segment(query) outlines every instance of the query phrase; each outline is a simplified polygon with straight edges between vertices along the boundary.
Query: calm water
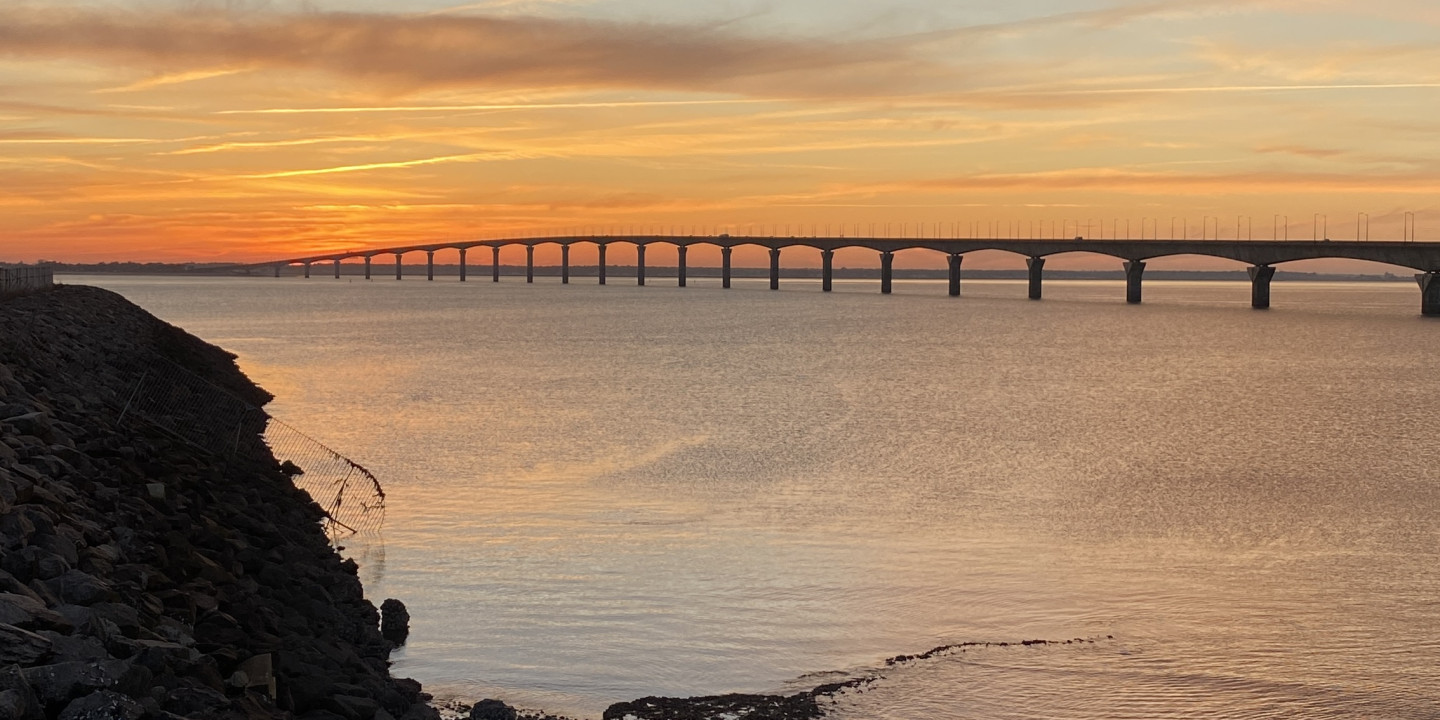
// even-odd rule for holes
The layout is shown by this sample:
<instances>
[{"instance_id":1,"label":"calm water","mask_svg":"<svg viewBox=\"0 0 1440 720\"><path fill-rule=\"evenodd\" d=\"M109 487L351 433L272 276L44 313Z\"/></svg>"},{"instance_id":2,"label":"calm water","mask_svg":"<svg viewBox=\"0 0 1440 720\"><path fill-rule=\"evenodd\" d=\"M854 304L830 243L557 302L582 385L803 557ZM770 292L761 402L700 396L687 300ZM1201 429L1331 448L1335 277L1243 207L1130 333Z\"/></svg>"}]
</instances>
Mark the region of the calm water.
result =
<instances>
[{"instance_id":1,"label":"calm water","mask_svg":"<svg viewBox=\"0 0 1440 720\"><path fill-rule=\"evenodd\" d=\"M413 633L395 668L443 696L498 698L592 718L611 702L642 696L799 689L847 675L882 674L866 692L842 696L832 711L839 718L1440 718L1440 372L1440 323L1418 317L1418 290L1412 285L1276 283L1274 311L1250 311L1247 284L1147 282L1145 305L1125 306L1120 283L1047 283L1047 301L1026 302L1021 282L967 282L965 299L945 298L943 283L903 282L886 298L869 282L842 283L827 297L812 282L788 281L778 294L747 283L725 292L706 280L691 288L506 282L71 278L116 289L155 313L237 353L250 376L278 395L275 413L369 466L387 483L391 505L382 545L355 546L371 598L401 597L413 613ZM954 642L1084 638L1092 645L976 649L884 669L883 658Z\"/></svg>"}]
</instances>

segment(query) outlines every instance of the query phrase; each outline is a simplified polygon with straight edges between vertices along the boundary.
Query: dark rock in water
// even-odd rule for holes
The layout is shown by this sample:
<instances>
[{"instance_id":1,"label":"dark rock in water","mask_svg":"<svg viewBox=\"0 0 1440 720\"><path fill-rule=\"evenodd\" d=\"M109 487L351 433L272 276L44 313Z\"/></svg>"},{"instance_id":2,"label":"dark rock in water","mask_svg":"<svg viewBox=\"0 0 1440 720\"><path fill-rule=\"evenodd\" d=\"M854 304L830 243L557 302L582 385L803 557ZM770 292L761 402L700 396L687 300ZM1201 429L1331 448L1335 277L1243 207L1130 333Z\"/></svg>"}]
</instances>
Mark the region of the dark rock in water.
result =
<instances>
[{"instance_id":1,"label":"dark rock in water","mask_svg":"<svg viewBox=\"0 0 1440 720\"><path fill-rule=\"evenodd\" d=\"M649 697L633 701L611 705L603 714L604 720L620 720L625 717L640 720L710 720L726 717L748 720L810 720L820 717L822 713L813 693L801 693L792 696L735 694L716 696L685 698L671 698Z\"/></svg>"},{"instance_id":2,"label":"dark rock in water","mask_svg":"<svg viewBox=\"0 0 1440 720\"><path fill-rule=\"evenodd\" d=\"M142 705L129 697L112 691L102 690L72 701L58 716L58 720L138 720L145 712Z\"/></svg>"},{"instance_id":3,"label":"dark rock in water","mask_svg":"<svg viewBox=\"0 0 1440 720\"><path fill-rule=\"evenodd\" d=\"M469 715L469 720L517 720L518 714L516 710L500 700L492 699L485 699L476 703L472 708Z\"/></svg>"},{"instance_id":4,"label":"dark rock in water","mask_svg":"<svg viewBox=\"0 0 1440 720\"><path fill-rule=\"evenodd\" d=\"M380 608L382 615L380 630L382 637L397 646L404 644L408 637L410 616L405 606L400 600L391 598L384 601Z\"/></svg>"}]
</instances>

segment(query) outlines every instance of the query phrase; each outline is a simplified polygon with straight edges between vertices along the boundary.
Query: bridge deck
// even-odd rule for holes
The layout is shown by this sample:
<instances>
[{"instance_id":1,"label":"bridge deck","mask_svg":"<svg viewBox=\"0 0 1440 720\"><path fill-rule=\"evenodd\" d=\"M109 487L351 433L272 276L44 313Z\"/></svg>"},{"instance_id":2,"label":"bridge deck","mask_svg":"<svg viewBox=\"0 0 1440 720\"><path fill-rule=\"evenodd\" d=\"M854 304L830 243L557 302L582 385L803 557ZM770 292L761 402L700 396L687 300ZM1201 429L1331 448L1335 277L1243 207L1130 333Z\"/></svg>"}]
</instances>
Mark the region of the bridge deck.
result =
<instances>
[{"instance_id":1,"label":"bridge deck","mask_svg":"<svg viewBox=\"0 0 1440 720\"><path fill-rule=\"evenodd\" d=\"M1422 272L1440 272L1440 243L1387 241L1241 241L1154 239L1147 240L1061 239L967 239L847 237L776 237L647 235L643 236L566 236L453 241L420 245L375 248L283 259L254 265L301 264L423 252L427 253L488 247L557 245L561 246L629 244L639 246L665 244L679 247L710 246L725 248L756 246L771 249L806 247L822 251L864 247L881 253L923 248L945 254L964 254L981 250L1001 250L1029 257L1048 257L1067 253L1082 252L1111 256L1122 260L1139 261L1174 255L1198 255L1229 259L1253 265L1271 265L1300 260L1330 258L1365 260L1415 269Z\"/></svg>"}]
</instances>

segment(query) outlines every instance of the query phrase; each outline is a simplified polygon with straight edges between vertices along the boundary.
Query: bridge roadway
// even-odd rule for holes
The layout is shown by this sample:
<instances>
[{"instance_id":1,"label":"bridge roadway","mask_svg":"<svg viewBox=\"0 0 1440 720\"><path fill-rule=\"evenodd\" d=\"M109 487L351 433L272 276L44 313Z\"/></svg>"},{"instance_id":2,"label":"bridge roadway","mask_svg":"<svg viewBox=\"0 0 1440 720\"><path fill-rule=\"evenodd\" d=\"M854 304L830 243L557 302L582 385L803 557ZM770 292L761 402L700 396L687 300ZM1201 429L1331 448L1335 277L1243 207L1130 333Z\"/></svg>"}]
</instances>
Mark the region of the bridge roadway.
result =
<instances>
[{"instance_id":1,"label":"bridge roadway","mask_svg":"<svg viewBox=\"0 0 1440 720\"><path fill-rule=\"evenodd\" d=\"M949 295L960 296L963 255L980 250L1002 250L1025 256L1029 272L1029 298L1042 298L1043 268L1048 257L1078 251L1111 256L1122 261L1126 276L1126 298L1129 303L1140 303L1145 260L1166 256L1195 255L1223 258L1246 263L1252 283L1252 306L1261 309L1270 307L1270 286L1277 264L1310 259L1337 258L1373 261L1417 270L1423 315L1440 316L1440 243L1384 241L1247 241L1151 239L1147 240L1059 239L902 239L863 237L747 237L722 234L706 236L566 236L454 241L430 244L349 251L274 261L246 267L274 266L277 278L283 266L303 265L308 279L312 264L331 262L337 279L343 259L364 258L366 279L370 278L373 257L394 254L396 280L403 278L403 255L423 251L428 258L427 279L434 280L434 253L444 250L458 250L461 282L467 279L467 251L481 246L492 249L492 281L500 281L500 248L517 244L527 248L526 280L533 283L535 247L558 244L562 252L562 283L568 283L570 272L569 251L572 245L593 244L598 248L598 282L606 284L606 248L612 244L633 244L637 249L636 284L645 285L645 251L649 245L666 244L678 247L678 286L686 286L686 258L689 247L700 245L720 247L722 255L722 286L731 286L731 254L734 247L752 245L770 249L769 288L778 289L782 248L810 247L822 253L822 290L832 290L834 251L845 248L867 248L880 253L881 293L891 293L893 257L900 250L927 249L947 255L949 266Z\"/></svg>"}]
</instances>

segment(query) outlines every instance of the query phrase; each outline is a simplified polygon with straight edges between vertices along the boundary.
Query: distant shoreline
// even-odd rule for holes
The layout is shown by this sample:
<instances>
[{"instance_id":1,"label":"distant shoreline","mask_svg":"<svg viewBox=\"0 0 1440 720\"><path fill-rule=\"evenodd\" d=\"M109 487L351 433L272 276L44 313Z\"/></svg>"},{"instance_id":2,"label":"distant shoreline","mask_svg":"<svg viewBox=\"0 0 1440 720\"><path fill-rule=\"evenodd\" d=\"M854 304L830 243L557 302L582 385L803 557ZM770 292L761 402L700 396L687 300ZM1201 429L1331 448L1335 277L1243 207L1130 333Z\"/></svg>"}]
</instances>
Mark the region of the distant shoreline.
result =
<instances>
[{"instance_id":1,"label":"distant shoreline","mask_svg":"<svg viewBox=\"0 0 1440 720\"><path fill-rule=\"evenodd\" d=\"M49 263L56 275L121 275L219 277L271 277L273 270L263 267L255 267L249 273L237 272L231 265L111 263L89 265ZM1273 280L1295 282L1413 282L1411 277L1394 273L1372 274L1313 273L1279 270ZM1214 271L1157 270L1145 272L1145 280L1249 282L1246 270ZM1046 280L1125 280L1124 270L1056 270L1045 271ZM965 280L1025 280L1028 276L1025 269L975 269L962 271ZM948 276L945 269L896 269L893 277L898 280L945 280ZM835 279L880 279L880 269L839 267L834 269ZM820 279L821 268L790 267L781 269L780 276L787 279ZM674 279L679 275L677 267L646 265L646 278ZM689 266L686 271L689 278L721 278L721 267ZM733 278L768 278L768 269L762 267L732 267ZM635 278L636 269L634 265L606 265L608 278ZM490 265L468 265L467 272L470 280L481 281L491 278L492 270ZM571 265L570 276L577 278L594 278L599 275L596 265ZM311 267L312 280L333 277L333 265L317 263ZM378 280L393 278L394 265L377 264L372 267L372 277ZM536 277L561 277L561 266L537 266L532 270ZM427 265L403 265L405 279L424 278ZM500 274L505 277L526 276L525 265L500 265ZM351 278L364 276L363 265L341 264L341 276ZM459 275L459 265L437 265L433 267L437 276L453 277ZM303 273L302 266L286 266L281 277L300 277Z\"/></svg>"}]
</instances>

